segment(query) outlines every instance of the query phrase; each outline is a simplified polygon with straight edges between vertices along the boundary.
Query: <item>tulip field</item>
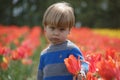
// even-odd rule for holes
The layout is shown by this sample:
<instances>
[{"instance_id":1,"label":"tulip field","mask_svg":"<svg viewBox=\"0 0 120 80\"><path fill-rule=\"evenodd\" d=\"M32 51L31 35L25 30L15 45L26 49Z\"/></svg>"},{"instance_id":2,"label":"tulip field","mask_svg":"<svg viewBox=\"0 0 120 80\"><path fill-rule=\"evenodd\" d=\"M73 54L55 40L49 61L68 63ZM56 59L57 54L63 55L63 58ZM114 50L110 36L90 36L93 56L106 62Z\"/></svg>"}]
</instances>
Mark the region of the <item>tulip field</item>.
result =
<instances>
[{"instance_id":1,"label":"tulip field","mask_svg":"<svg viewBox=\"0 0 120 80\"><path fill-rule=\"evenodd\" d=\"M40 52L47 44L47 42L44 36L44 32L40 26L35 26L31 28L28 26L17 26L13 25L9 26L0 25L0 80L36 80L38 63L39 63L39 58ZM87 77L87 80L120 80L120 30L114 31L116 30L102 29L92 29L84 27L80 27L82 28L73 28L68 38L76 44L77 44L82 52L85 59L89 64L89 70L86 77Z\"/></svg>"},{"instance_id":2,"label":"tulip field","mask_svg":"<svg viewBox=\"0 0 120 80\"><path fill-rule=\"evenodd\" d=\"M39 46L40 46L41 42L40 44L41 28L37 26L36 26L32 28L30 28L27 26L17 27L19 26L2 26L1 24L0 29L0 80L27 80L27 78L31 76L33 65L33 61L32 59L34 58L34 54Z\"/></svg>"},{"instance_id":3,"label":"tulip field","mask_svg":"<svg viewBox=\"0 0 120 80\"><path fill-rule=\"evenodd\" d=\"M76 29L74 28L69 36L69 40L70 39L76 43L79 47L83 53L84 56L86 61L89 63L89 72L87 74L87 80L120 80L120 38L116 37L117 38L110 37L109 34L100 34L102 35L98 34L102 32L96 32L100 30L92 30L88 28L82 28ZM120 37L120 32L119 30L116 34ZM112 34L112 33L108 32L111 34ZM115 31L114 33L115 35ZM73 33L75 34L72 34Z\"/></svg>"}]
</instances>

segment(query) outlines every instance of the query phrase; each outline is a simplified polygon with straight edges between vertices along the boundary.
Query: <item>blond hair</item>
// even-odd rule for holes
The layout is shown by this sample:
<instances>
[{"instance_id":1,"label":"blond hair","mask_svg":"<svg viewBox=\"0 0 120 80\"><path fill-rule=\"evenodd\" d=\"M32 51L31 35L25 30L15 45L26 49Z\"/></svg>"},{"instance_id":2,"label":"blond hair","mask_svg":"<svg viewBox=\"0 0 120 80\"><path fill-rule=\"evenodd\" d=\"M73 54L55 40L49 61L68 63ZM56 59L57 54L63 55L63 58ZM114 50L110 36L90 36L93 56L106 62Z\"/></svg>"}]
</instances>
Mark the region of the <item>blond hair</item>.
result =
<instances>
[{"instance_id":1,"label":"blond hair","mask_svg":"<svg viewBox=\"0 0 120 80\"><path fill-rule=\"evenodd\" d=\"M74 26L75 22L75 18L73 9L70 5L69 3L63 2L58 2L60 3L56 3L52 5L49 7L48 8L45 13L43 17L43 25L44 27L48 25L52 25L58 27L67 27L72 28L70 27Z\"/></svg>"}]
</instances>

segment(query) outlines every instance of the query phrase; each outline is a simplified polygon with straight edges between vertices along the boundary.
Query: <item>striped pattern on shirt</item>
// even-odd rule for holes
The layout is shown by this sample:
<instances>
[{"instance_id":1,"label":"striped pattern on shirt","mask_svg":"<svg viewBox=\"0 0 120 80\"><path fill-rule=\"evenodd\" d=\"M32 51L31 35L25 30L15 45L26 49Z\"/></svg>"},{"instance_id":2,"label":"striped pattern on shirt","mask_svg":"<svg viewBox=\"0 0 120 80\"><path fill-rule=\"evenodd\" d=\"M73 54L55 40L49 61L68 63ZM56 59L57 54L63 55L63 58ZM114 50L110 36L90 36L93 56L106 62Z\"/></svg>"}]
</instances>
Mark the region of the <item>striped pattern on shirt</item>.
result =
<instances>
[{"instance_id":1,"label":"striped pattern on shirt","mask_svg":"<svg viewBox=\"0 0 120 80\"><path fill-rule=\"evenodd\" d=\"M69 73L64 63L64 59L68 57L71 54L73 54L77 59L79 55L81 60L83 60L84 59L81 52L77 46L73 43L70 41L68 40L64 42L65 43L54 45L49 45L46 49L41 52L40 59L40 63L38 69L38 71L37 80L73 80L73 76ZM82 63L83 68L84 66L84 70L86 73L88 69L88 65L86 63Z\"/></svg>"}]
</instances>

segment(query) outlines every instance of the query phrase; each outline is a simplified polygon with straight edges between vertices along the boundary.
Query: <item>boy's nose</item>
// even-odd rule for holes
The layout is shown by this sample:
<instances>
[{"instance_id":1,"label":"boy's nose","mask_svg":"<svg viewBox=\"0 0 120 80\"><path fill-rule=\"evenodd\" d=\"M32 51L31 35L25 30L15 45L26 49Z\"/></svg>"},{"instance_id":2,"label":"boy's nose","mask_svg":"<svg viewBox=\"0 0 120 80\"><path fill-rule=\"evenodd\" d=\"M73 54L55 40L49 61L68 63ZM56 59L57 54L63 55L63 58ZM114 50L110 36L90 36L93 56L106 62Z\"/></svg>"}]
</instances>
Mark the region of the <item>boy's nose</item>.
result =
<instances>
[{"instance_id":1,"label":"boy's nose","mask_svg":"<svg viewBox=\"0 0 120 80\"><path fill-rule=\"evenodd\" d=\"M54 30L53 34L54 32L54 35L59 35L59 31L58 30Z\"/></svg>"}]
</instances>

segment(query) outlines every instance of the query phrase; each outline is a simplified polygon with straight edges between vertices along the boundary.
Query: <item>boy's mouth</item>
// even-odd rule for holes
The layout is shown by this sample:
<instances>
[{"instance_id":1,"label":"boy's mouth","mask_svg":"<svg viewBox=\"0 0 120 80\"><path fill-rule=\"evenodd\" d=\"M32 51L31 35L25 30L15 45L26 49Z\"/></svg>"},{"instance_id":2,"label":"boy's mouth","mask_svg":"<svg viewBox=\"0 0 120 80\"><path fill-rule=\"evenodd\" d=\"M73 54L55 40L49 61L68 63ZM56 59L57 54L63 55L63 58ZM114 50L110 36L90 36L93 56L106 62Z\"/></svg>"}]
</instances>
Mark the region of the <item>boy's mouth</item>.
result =
<instances>
[{"instance_id":1,"label":"boy's mouth","mask_svg":"<svg viewBox=\"0 0 120 80\"><path fill-rule=\"evenodd\" d=\"M58 43L62 41L58 38L51 38L50 40L54 43Z\"/></svg>"},{"instance_id":2,"label":"boy's mouth","mask_svg":"<svg viewBox=\"0 0 120 80\"><path fill-rule=\"evenodd\" d=\"M52 38L53 41L59 41L59 38Z\"/></svg>"}]
</instances>

